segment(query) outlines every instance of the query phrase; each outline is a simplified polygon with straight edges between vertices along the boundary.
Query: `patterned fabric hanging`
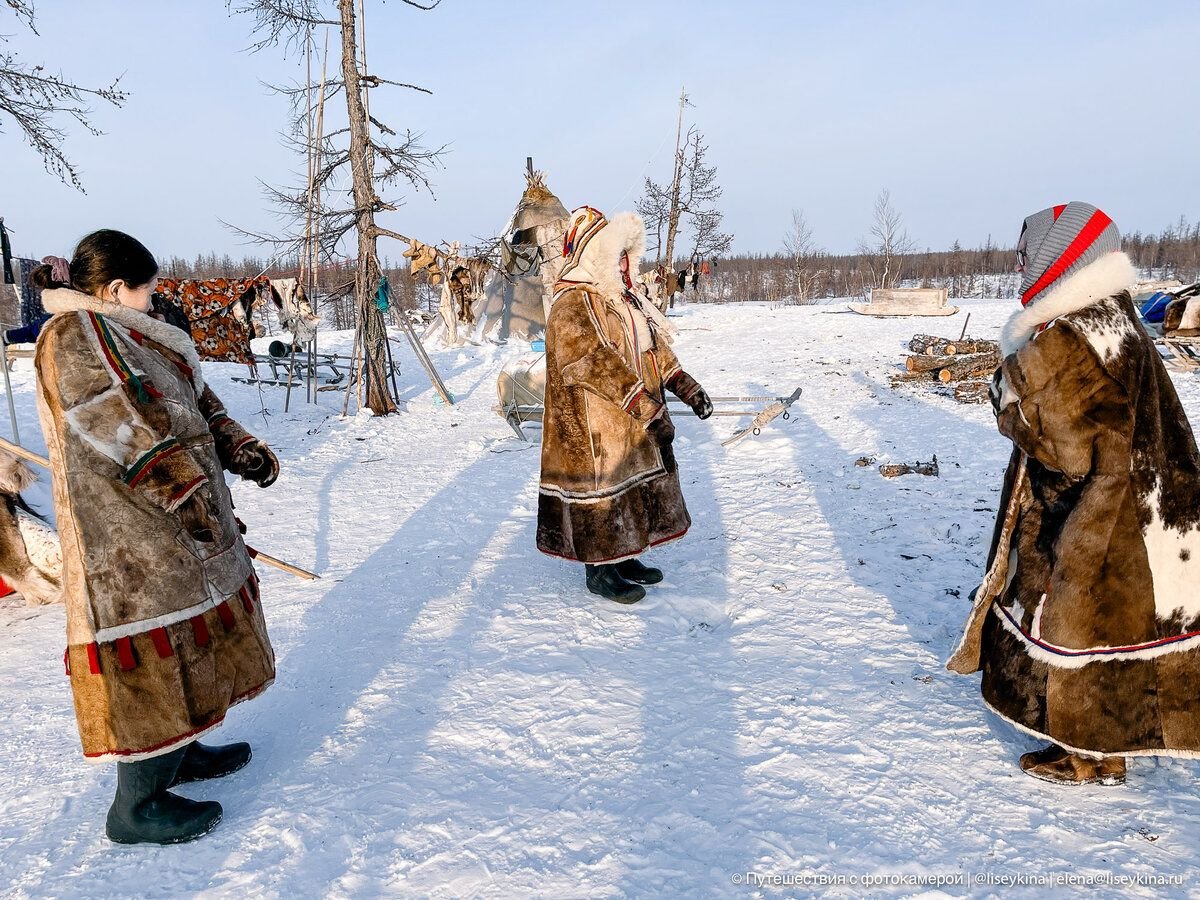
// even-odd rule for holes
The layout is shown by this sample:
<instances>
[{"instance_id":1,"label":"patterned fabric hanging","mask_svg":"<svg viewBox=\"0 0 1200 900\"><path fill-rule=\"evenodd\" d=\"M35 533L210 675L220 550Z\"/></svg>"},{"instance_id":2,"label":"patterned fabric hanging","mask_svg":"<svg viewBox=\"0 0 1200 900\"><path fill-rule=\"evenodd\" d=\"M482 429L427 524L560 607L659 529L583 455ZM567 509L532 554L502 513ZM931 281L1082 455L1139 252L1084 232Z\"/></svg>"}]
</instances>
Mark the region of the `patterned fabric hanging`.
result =
<instances>
[{"instance_id":1,"label":"patterned fabric hanging","mask_svg":"<svg viewBox=\"0 0 1200 900\"><path fill-rule=\"evenodd\" d=\"M159 279L156 294L182 311L189 323L193 341L202 360L234 362L252 365L254 361L250 340L253 336L250 313L258 287L270 286L270 281L265 275L256 278L199 280Z\"/></svg>"}]
</instances>

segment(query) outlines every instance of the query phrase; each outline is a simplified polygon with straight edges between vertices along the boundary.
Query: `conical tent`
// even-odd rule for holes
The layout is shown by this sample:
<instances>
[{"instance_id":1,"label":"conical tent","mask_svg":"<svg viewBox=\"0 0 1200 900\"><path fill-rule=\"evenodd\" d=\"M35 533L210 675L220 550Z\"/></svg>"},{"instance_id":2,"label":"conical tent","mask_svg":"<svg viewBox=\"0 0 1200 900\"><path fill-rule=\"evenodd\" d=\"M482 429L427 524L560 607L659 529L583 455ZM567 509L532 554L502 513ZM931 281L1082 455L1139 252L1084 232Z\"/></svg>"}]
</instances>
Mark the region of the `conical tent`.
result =
<instances>
[{"instance_id":1,"label":"conical tent","mask_svg":"<svg viewBox=\"0 0 1200 900\"><path fill-rule=\"evenodd\" d=\"M556 196L545 187L543 172L534 172L526 175L526 188L502 236L501 252L504 270L492 277L476 311L476 317L482 321L482 333L501 341L513 338L532 340L543 337L554 285L563 266L562 242L569 216L568 211Z\"/></svg>"}]
</instances>

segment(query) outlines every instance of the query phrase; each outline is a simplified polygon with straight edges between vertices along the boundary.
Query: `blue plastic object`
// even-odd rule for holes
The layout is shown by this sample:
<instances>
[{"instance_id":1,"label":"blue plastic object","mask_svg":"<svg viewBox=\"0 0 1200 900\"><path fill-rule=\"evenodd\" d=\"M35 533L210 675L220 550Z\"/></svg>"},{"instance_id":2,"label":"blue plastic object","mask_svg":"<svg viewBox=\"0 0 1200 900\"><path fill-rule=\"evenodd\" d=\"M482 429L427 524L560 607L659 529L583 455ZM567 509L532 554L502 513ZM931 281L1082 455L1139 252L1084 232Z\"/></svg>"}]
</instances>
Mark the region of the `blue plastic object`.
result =
<instances>
[{"instance_id":1,"label":"blue plastic object","mask_svg":"<svg viewBox=\"0 0 1200 900\"><path fill-rule=\"evenodd\" d=\"M1156 292L1146 299L1140 307L1140 313L1144 321L1155 324L1163 322L1166 308L1174 298L1170 293Z\"/></svg>"},{"instance_id":2,"label":"blue plastic object","mask_svg":"<svg viewBox=\"0 0 1200 900\"><path fill-rule=\"evenodd\" d=\"M546 348L546 344L545 340L539 339L531 342L531 349L535 352L545 352Z\"/></svg>"}]
</instances>

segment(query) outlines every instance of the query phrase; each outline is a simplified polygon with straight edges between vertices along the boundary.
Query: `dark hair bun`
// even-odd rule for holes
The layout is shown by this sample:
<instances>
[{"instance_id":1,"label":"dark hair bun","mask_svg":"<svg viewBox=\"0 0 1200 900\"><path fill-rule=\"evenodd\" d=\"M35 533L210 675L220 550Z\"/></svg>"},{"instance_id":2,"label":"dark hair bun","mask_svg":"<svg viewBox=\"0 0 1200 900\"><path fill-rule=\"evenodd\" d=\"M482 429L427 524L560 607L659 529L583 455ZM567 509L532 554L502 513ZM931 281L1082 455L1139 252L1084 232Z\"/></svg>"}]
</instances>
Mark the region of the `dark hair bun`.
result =
<instances>
[{"instance_id":1,"label":"dark hair bun","mask_svg":"<svg viewBox=\"0 0 1200 900\"><path fill-rule=\"evenodd\" d=\"M46 289L68 287L66 283L54 280L52 267L46 263L38 266L31 272L30 279L33 285L42 290Z\"/></svg>"}]
</instances>

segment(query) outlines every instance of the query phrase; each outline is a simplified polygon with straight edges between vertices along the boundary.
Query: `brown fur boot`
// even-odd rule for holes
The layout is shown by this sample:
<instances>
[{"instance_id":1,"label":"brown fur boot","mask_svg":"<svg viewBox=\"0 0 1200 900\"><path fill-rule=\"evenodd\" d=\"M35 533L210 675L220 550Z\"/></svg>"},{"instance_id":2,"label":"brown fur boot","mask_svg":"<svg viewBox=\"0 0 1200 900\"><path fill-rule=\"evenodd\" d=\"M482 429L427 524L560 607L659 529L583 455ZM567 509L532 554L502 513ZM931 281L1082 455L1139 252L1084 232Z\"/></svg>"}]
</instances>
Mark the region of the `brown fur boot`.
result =
<instances>
[{"instance_id":1,"label":"brown fur boot","mask_svg":"<svg viewBox=\"0 0 1200 900\"><path fill-rule=\"evenodd\" d=\"M1019 759L1022 770L1031 776L1047 782L1066 785L1099 784L1108 786L1124 784L1126 775L1126 763L1123 757L1111 756L1098 759L1070 753L1057 745L1051 745L1041 750L1025 754Z\"/></svg>"}]
</instances>

